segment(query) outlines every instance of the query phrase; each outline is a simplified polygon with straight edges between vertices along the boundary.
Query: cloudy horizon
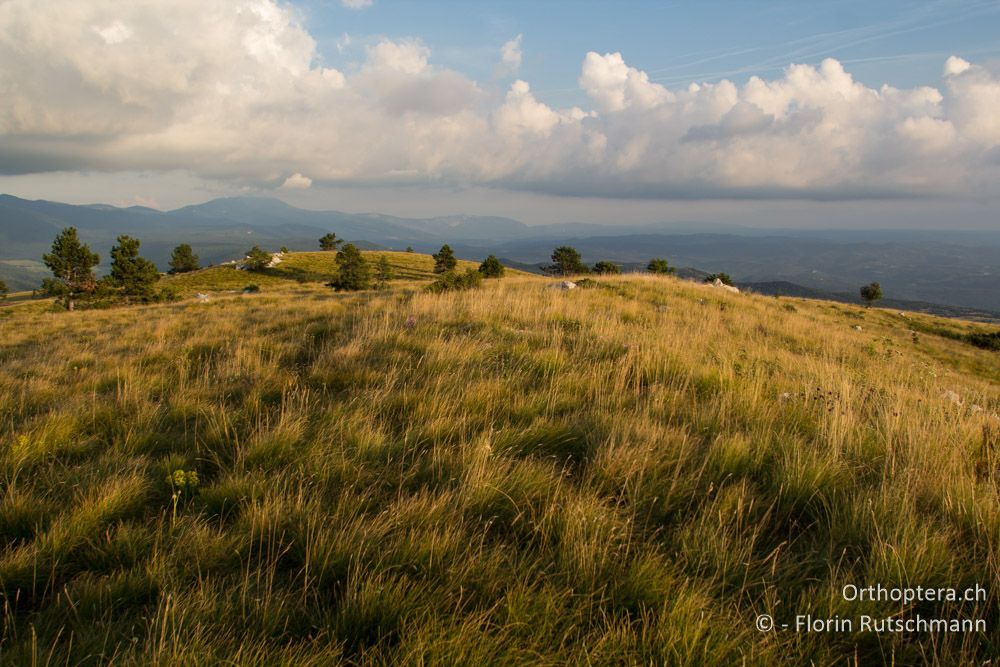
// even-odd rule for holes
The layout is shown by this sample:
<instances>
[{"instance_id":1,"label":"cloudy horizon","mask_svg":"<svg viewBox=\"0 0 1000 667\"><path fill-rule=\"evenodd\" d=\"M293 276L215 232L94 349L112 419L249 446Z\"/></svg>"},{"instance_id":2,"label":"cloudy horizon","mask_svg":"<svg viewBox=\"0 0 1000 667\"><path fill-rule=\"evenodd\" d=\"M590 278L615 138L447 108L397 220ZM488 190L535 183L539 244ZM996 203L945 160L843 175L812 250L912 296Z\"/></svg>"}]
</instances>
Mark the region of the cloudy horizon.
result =
<instances>
[{"instance_id":1,"label":"cloudy horizon","mask_svg":"<svg viewBox=\"0 0 1000 667\"><path fill-rule=\"evenodd\" d=\"M837 33L838 46L813 33L802 47L764 59L741 55L740 48L722 48L682 61L701 65L702 71L651 67L631 59L629 42L613 48L576 49L499 13L503 7L489 8L494 44L481 47L464 72L452 50L461 47L462 36L433 34L337 30L330 22L377 21L390 2L292 3L263 0L136 3L4 0L0 10L0 192L34 198L168 208L228 195L274 196L303 207L424 215L462 212L507 215L530 223L617 218L624 222L700 219L764 226L860 226L875 220L882 226L995 228L996 184L1000 175L1000 50L996 36L970 45L967 30L947 40L948 27L965 22L997 26L999 3L927 3L924 24L852 17L857 26ZM570 80L546 70L544 56L553 49L578 63ZM942 34L934 50L914 59L930 29ZM907 53L912 61L904 73L895 68ZM937 80L915 83L935 66Z\"/></svg>"}]
</instances>

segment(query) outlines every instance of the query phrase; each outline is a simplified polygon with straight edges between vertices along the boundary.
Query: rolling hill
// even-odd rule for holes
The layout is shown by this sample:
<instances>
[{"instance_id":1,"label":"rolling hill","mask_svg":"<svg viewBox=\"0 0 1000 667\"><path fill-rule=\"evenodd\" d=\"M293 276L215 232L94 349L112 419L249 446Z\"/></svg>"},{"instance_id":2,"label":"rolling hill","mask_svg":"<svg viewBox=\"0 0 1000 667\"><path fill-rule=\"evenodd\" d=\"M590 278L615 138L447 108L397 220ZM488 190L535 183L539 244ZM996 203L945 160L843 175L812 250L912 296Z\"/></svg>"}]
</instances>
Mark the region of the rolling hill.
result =
<instances>
[{"instance_id":1,"label":"rolling hill","mask_svg":"<svg viewBox=\"0 0 1000 667\"><path fill-rule=\"evenodd\" d=\"M116 236L122 232L141 238L144 254L165 270L173 246L190 242L206 265L237 259L253 244L273 250L284 246L296 251L315 250L318 238L329 231L369 249L403 249L410 245L419 252L431 252L448 242L459 256L478 261L493 253L513 266L528 267L547 261L554 246L568 244L577 247L589 263L604 259L642 267L654 256L666 257L672 265L710 273L724 270L741 283L790 283L818 294L855 294L860 285L877 279L890 299L928 304L938 314L966 316L973 311L1000 313L1000 233L987 231L853 230L759 230L701 222L638 225L577 223L530 225L504 217L460 215L419 219L377 214L303 210L271 198L226 198L164 212L142 207L118 208L105 205L76 206L0 195L0 275L13 289L34 289L40 280L39 260L61 227L78 226L82 237L105 261Z\"/></svg>"},{"instance_id":2,"label":"rolling hill","mask_svg":"<svg viewBox=\"0 0 1000 667\"><path fill-rule=\"evenodd\" d=\"M0 308L0 591L5 609L0 649L10 663L95 664L840 664L980 664L994 657L1000 641L1000 486L1000 367L996 355L960 340L985 325L828 302L738 294L669 277L634 275L598 279L574 290L553 289L553 280L518 273L471 291L434 294L423 291L429 257L391 253L402 274L389 290L344 294L298 277L327 275L329 254L294 255L263 277L260 294L235 293L248 275L222 266L170 279L188 293L215 289L210 299L67 313L33 300ZM819 618L934 618L983 620L986 629L969 632L796 632L780 628L803 614ZM985 599L912 603L846 600L845 585L984 587ZM773 632L757 629L765 613L779 625Z\"/></svg>"}]
</instances>

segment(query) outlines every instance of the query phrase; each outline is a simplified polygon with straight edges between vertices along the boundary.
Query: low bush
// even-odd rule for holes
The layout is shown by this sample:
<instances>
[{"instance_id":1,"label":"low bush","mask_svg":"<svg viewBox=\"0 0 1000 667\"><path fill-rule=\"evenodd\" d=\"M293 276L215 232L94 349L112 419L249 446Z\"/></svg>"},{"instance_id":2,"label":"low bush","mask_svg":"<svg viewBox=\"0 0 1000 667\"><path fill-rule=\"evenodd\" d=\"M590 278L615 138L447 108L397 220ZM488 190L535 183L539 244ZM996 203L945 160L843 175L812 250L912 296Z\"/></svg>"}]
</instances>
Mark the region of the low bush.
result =
<instances>
[{"instance_id":1,"label":"low bush","mask_svg":"<svg viewBox=\"0 0 1000 667\"><path fill-rule=\"evenodd\" d=\"M464 272L460 273L453 271L449 271L426 287L428 292L437 293L470 289L478 287L481 283L484 275L475 269L469 269Z\"/></svg>"}]
</instances>

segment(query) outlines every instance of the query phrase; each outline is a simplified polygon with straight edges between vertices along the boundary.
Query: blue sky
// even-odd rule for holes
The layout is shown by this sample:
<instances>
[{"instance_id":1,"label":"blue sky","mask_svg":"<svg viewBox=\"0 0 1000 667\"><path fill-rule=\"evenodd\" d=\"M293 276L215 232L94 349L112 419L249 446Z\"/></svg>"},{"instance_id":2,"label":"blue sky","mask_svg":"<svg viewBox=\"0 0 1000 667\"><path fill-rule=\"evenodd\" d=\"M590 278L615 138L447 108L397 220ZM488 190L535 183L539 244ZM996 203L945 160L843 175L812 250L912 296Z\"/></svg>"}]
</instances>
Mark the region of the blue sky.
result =
<instances>
[{"instance_id":1,"label":"blue sky","mask_svg":"<svg viewBox=\"0 0 1000 667\"><path fill-rule=\"evenodd\" d=\"M515 216L527 222L705 220L755 225L997 227L1000 162L1000 1L844 2L514 2L351 0L154 0L134 4L110 0L5 0L0 7L0 191L24 197L169 208L230 195L274 196L304 207L414 215L469 213Z\"/></svg>"},{"instance_id":2,"label":"blue sky","mask_svg":"<svg viewBox=\"0 0 1000 667\"><path fill-rule=\"evenodd\" d=\"M480 82L493 78L498 48L510 38L523 34L521 77L529 81L538 97L554 105L583 104L583 96L576 83L582 55L588 51L621 52L630 65L648 72L650 79L673 88L695 81L716 81L725 78L741 83L752 75L775 76L791 63L816 63L828 56L842 61L857 79L875 88L886 82L901 87L937 84L944 60L953 54L973 61L1000 57L1000 2L868 2L853 0L838 2L783 1L777 2L723 1L681 2L488 2L378 0L362 10L349 9L336 0L313 0L293 3L300 9L326 63L345 68L364 59L364 47L384 38L419 37L433 50L436 62L466 73ZM351 45L344 49L344 34L351 36Z\"/></svg>"}]
</instances>

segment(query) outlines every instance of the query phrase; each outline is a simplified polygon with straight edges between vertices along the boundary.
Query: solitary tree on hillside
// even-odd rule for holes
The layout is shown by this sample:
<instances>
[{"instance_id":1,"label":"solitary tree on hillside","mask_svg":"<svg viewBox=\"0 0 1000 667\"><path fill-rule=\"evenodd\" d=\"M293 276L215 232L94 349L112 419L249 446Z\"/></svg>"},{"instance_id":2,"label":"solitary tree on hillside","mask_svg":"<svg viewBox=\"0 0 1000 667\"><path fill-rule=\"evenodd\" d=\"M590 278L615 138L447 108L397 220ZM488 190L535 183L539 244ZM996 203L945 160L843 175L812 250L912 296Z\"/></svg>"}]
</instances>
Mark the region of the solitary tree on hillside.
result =
<instances>
[{"instance_id":1,"label":"solitary tree on hillside","mask_svg":"<svg viewBox=\"0 0 1000 667\"><path fill-rule=\"evenodd\" d=\"M75 300L83 295L94 291L97 282L92 269L99 263L99 255L92 253L87 245L80 242L75 227L69 227L62 230L53 242L51 253L43 255L43 261L53 274L54 278L45 282L49 291L62 298L65 308L70 311L74 310Z\"/></svg>"},{"instance_id":2,"label":"solitary tree on hillside","mask_svg":"<svg viewBox=\"0 0 1000 667\"><path fill-rule=\"evenodd\" d=\"M552 265L547 267L547 271L554 274L564 276L589 273L589 270L582 260L580 253L574 248L567 246L562 246L555 249L551 255Z\"/></svg>"},{"instance_id":3,"label":"solitary tree on hillside","mask_svg":"<svg viewBox=\"0 0 1000 667\"><path fill-rule=\"evenodd\" d=\"M733 286L733 283L731 278L728 274L724 272L710 274L704 278L704 283L713 283L717 279L722 283L726 285Z\"/></svg>"},{"instance_id":4,"label":"solitary tree on hillside","mask_svg":"<svg viewBox=\"0 0 1000 667\"><path fill-rule=\"evenodd\" d=\"M674 268L669 266L667 260L660 258L655 258L650 260L647 266L647 271L650 273L661 275L671 274L675 272Z\"/></svg>"},{"instance_id":5,"label":"solitary tree on hillside","mask_svg":"<svg viewBox=\"0 0 1000 667\"><path fill-rule=\"evenodd\" d=\"M263 271L272 260L271 254L256 245L248 251L244 260L243 265L246 270L253 271Z\"/></svg>"},{"instance_id":6,"label":"solitary tree on hillside","mask_svg":"<svg viewBox=\"0 0 1000 667\"><path fill-rule=\"evenodd\" d=\"M152 294L153 286L159 279L159 271L153 263L139 255L140 241L127 235L120 235L117 239L117 245L112 248L111 253L112 260L109 281L111 285L119 289L124 297L137 298L147 298Z\"/></svg>"},{"instance_id":7,"label":"solitary tree on hillside","mask_svg":"<svg viewBox=\"0 0 1000 667\"><path fill-rule=\"evenodd\" d=\"M594 266L594 272L598 274L620 274L621 270L620 266L610 261L603 260L597 262Z\"/></svg>"},{"instance_id":8,"label":"solitary tree on hillside","mask_svg":"<svg viewBox=\"0 0 1000 667\"><path fill-rule=\"evenodd\" d=\"M326 234L318 240L321 250L326 251L336 251L338 248L344 241L336 236L336 234L331 232Z\"/></svg>"},{"instance_id":9,"label":"solitary tree on hillside","mask_svg":"<svg viewBox=\"0 0 1000 667\"><path fill-rule=\"evenodd\" d=\"M197 270L200 268L198 256L194 252L190 245L185 243L179 245L174 248L169 264L171 274L183 273Z\"/></svg>"},{"instance_id":10,"label":"solitary tree on hillside","mask_svg":"<svg viewBox=\"0 0 1000 667\"><path fill-rule=\"evenodd\" d=\"M503 276L505 272L505 268L494 255L490 255L480 264L479 271L485 278L499 278Z\"/></svg>"},{"instance_id":11,"label":"solitary tree on hillside","mask_svg":"<svg viewBox=\"0 0 1000 667\"><path fill-rule=\"evenodd\" d=\"M387 288L389 283L394 277L394 272L390 264L386 255L382 253L376 266L376 280L378 289L383 289Z\"/></svg>"},{"instance_id":12,"label":"solitary tree on hillside","mask_svg":"<svg viewBox=\"0 0 1000 667\"><path fill-rule=\"evenodd\" d=\"M337 255L335 260L338 266L337 276L327 285L339 291L344 290L349 291L367 289L370 285L371 279L370 268L366 260L356 246L352 244L346 244Z\"/></svg>"},{"instance_id":13,"label":"solitary tree on hillside","mask_svg":"<svg viewBox=\"0 0 1000 667\"><path fill-rule=\"evenodd\" d=\"M441 247L439 251L431 256L435 261L434 272L439 274L454 270L457 265L457 260L452 249L446 244Z\"/></svg>"},{"instance_id":14,"label":"solitary tree on hillside","mask_svg":"<svg viewBox=\"0 0 1000 667\"><path fill-rule=\"evenodd\" d=\"M865 302L867 307L871 307L875 302L881 299L883 295L881 285L877 282L873 282L860 288L860 295Z\"/></svg>"},{"instance_id":15,"label":"solitary tree on hillside","mask_svg":"<svg viewBox=\"0 0 1000 667\"><path fill-rule=\"evenodd\" d=\"M405 250L405 252L409 253L413 253L414 251L415 250L411 247L413 246L408 245Z\"/></svg>"},{"instance_id":16,"label":"solitary tree on hillside","mask_svg":"<svg viewBox=\"0 0 1000 667\"><path fill-rule=\"evenodd\" d=\"M6 283L0 278L0 300L6 299L9 292Z\"/></svg>"}]
</instances>

